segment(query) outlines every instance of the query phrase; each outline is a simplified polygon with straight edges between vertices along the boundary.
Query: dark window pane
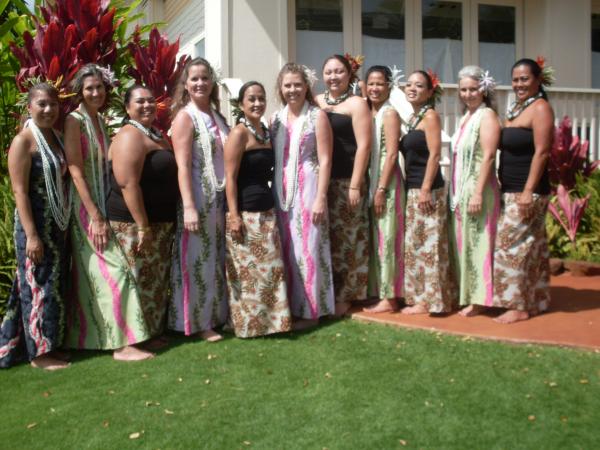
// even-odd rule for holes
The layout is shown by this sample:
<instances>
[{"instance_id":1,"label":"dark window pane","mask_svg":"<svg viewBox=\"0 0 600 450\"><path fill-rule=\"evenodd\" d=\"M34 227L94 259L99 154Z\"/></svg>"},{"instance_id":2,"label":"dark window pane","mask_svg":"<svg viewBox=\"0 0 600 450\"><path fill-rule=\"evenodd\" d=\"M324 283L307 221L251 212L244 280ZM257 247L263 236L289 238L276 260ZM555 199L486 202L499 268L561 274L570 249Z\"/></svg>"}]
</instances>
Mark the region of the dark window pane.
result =
<instances>
[{"instance_id":1,"label":"dark window pane","mask_svg":"<svg viewBox=\"0 0 600 450\"><path fill-rule=\"evenodd\" d=\"M362 0L362 52L365 56L364 70L375 64L390 65L395 65L403 69L405 58L405 2L401 0Z\"/></svg>"},{"instance_id":2,"label":"dark window pane","mask_svg":"<svg viewBox=\"0 0 600 450\"><path fill-rule=\"evenodd\" d=\"M334 31L341 32L343 27L341 1L339 0L296 0L296 29L308 31Z\"/></svg>"},{"instance_id":3,"label":"dark window pane","mask_svg":"<svg viewBox=\"0 0 600 450\"><path fill-rule=\"evenodd\" d=\"M510 84L510 69L515 60L516 54L516 30L516 11L514 7L508 6L486 5L479 4L478 9L479 58L479 65L486 70L489 70L491 75L494 76L499 84Z\"/></svg>"},{"instance_id":4,"label":"dark window pane","mask_svg":"<svg viewBox=\"0 0 600 450\"><path fill-rule=\"evenodd\" d=\"M600 89L600 14L592 14L592 30L591 35L592 43L591 41L592 53L592 88L596 88Z\"/></svg>"}]
</instances>

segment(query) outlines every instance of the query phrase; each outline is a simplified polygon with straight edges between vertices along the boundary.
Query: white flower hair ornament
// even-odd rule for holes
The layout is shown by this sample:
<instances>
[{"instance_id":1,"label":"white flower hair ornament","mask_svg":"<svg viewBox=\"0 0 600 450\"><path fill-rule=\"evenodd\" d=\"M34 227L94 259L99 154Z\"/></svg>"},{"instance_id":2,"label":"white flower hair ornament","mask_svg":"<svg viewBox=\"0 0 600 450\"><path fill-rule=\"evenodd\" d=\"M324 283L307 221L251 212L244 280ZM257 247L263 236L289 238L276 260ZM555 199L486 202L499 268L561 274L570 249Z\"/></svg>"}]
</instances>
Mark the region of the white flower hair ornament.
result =
<instances>
[{"instance_id":1,"label":"white flower hair ornament","mask_svg":"<svg viewBox=\"0 0 600 450\"><path fill-rule=\"evenodd\" d=\"M400 69L395 65L391 66L393 67L389 67L391 74L391 78L390 87L399 87L400 81L404 76L401 69Z\"/></svg>"},{"instance_id":2,"label":"white flower hair ornament","mask_svg":"<svg viewBox=\"0 0 600 450\"><path fill-rule=\"evenodd\" d=\"M490 72L486 70L481 76L479 80L479 91L483 93L488 96L494 92L496 86L496 82L494 78L488 73Z\"/></svg>"},{"instance_id":3,"label":"white flower hair ornament","mask_svg":"<svg viewBox=\"0 0 600 450\"><path fill-rule=\"evenodd\" d=\"M218 85L221 86L223 85L221 69L220 67L211 67L212 69L212 82Z\"/></svg>"},{"instance_id":4,"label":"white flower hair ornament","mask_svg":"<svg viewBox=\"0 0 600 450\"><path fill-rule=\"evenodd\" d=\"M114 73L109 67L105 67L97 65L97 69L101 72L103 81L107 84L112 87L116 87L119 83L119 81L116 77Z\"/></svg>"},{"instance_id":5,"label":"white flower hair ornament","mask_svg":"<svg viewBox=\"0 0 600 450\"><path fill-rule=\"evenodd\" d=\"M312 88L317 81L318 79L316 72L314 69L312 69L305 65L301 66L306 78L309 85Z\"/></svg>"}]
</instances>

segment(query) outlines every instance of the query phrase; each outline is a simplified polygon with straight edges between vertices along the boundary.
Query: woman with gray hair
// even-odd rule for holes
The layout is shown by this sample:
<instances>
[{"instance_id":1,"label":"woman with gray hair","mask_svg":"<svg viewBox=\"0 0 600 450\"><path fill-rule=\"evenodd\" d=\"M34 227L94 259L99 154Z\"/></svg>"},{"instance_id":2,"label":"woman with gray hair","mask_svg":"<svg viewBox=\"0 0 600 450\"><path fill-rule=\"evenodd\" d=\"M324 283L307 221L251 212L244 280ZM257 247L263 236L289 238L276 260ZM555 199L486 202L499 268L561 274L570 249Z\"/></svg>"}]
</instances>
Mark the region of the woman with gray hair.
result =
<instances>
[{"instance_id":1,"label":"woman with gray hair","mask_svg":"<svg viewBox=\"0 0 600 450\"><path fill-rule=\"evenodd\" d=\"M65 120L65 149L68 166L75 188L73 192L73 205L70 229L72 252L71 285L67 313L67 329L64 346L77 349L90 349L113 350L115 359L126 360L136 360L148 358L151 354L132 346L151 337L145 328L130 326L139 322L138 318L143 316L138 291L123 254L115 239L107 220L106 201L108 181L108 152L110 141L104 120L100 112L106 106L113 79L111 71L94 64L87 64L81 68L74 78L71 88L79 102L78 106Z\"/></svg>"},{"instance_id":2,"label":"woman with gray hair","mask_svg":"<svg viewBox=\"0 0 600 450\"><path fill-rule=\"evenodd\" d=\"M451 250L454 255L454 262L459 284L459 304L464 307L459 313L466 317L476 315L486 306L492 306L493 298L493 264L496 229L500 208L500 199L495 167L495 158L500 138L500 123L494 105L494 94L495 82L488 72L477 66L466 66L459 73L459 97L464 107L464 114L452 139L452 164L450 185L451 233Z\"/></svg>"}]
</instances>

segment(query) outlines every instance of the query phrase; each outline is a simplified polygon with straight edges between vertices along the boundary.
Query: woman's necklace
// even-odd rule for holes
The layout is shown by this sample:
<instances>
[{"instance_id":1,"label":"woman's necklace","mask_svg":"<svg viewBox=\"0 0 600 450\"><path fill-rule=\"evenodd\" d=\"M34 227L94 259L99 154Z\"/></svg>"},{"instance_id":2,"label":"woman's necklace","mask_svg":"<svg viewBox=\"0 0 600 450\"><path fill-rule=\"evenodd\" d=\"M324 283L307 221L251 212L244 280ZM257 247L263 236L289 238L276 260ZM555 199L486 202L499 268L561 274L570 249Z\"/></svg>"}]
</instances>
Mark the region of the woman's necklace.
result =
<instances>
[{"instance_id":1,"label":"woman's necklace","mask_svg":"<svg viewBox=\"0 0 600 450\"><path fill-rule=\"evenodd\" d=\"M71 209L71 191L70 186L63 186L62 167L61 162L64 158L54 153L38 126L30 119L25 126L31 129L41 157L45 183L48 196L48 201L52 215L61 231L66 230L69 224ZM57 140L62 148L62 143L55 134Z\"/></svg>"},{"instance_id":2,"label":"woman's necklace","mask_svg":"<svg viewBox=\"0 0 600 450\"><path fill-rule=\"evenodd\" d=\"M426 113L429 109L432 109L432 105L427 104L423 106L422 106L417 114L412 116L407 125L408 131L412 131L416 129L416 128L423 118Z\"/></svg>"},{"instance_id":3,"label":"woman's necklace","mask_svg":"<svg viewBox=\"0 0 600 450\"><path fill-rule=\"evenodd\" d=\"M130 118L125 122L133 126L139 130L151 139L156 142L161 141L163 138L161 131L156 130L152 127L149 128L134 120Z\"/></svg>"},{"instance_id":4,"label":"woman's necklace","mask_svg":"<svg viewBox=\"0 0 600 450\"><path fill-rule=\"evenodd\" d=\"M510 121L514 120L517 117L530 105L539 98L543 98L542 92L538 92L537 94L528 98L521 103L517 101L513 102L507 113L507 120Z\"/></svg>"},{"instance_id":5,"label":"woman's necklace","mask_svg":"<svg viewBox=\"0 0 600 450\"><path fill-rule=\"evenodd\" d=\"M351 92L349 88L345 93L334 99L331 99L329 90L326 90L324 94L324 99L327 105L334 106L339 104L346 100L351 94Z\"/></svg>"},{"instance_id":6,"label":"woman's necklace","mask_svg":"<svg viewBox=\"0 0 600 450\"><path fill-rule=\"evenodd\" d=\"M268 129L261 120L261 128L264 135L259 135L256 129L245 117L241 117L240 121L251 133L260 144L268 144L270 141L270 134Z\"/></svg>"}]
</instances>

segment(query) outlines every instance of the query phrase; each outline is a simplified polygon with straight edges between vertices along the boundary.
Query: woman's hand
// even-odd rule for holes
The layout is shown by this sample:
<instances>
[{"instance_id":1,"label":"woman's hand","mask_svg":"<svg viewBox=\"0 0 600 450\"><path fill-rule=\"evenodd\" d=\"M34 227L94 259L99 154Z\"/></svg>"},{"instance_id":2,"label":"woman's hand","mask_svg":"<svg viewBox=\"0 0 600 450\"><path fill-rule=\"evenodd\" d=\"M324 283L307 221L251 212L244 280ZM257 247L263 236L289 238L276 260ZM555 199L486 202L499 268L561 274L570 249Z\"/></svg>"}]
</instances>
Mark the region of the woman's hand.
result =
<instances>
[{"instance_id":1,"label":"woman's hand","mask_svg":"<svg viewBox=\"0 0 600 450\"><path fill-rule=\"evenodd\" d=\"M195 207L185 207L183 213L184 223L184 227L186 231L193 232L197 232L199 228L199 221L198 212Z\"/></svg>"},{"instance_id":2,"label":"woman's hand","mask_svg":"<svg viewBox=\"0 0 600 450\"><path fill-rule=\"evenodd\" d=\"M422 213L428 215L432 214L434 210L434 206L432 200L432 195L430 190L420 189L418 199L418 207Z\"/></svg>"},{"instance_id":3,"label":"woman's hand","mask_svg":"<svg viewBox=\"0 0 600 450\"><path fill-rule=\"evenodd\" d=\"M38 264L42 261L44 252L44 247L40 237L36 235L31 237L27 237L26 242L26 255L34 264Z\"/></svg>"},{"instance_id":4,"label":"woman's hand","mask_svg":"<svg viewBox=\"0 0 600 450\"><path fill-rule=\"evenodd\" d=\"M108 242L108 231L109 227L107 222L101 217L97 219L92 219L88 226L88 233L92 235L92 241L96 249L101 253L104 251Z\"/></svg>"},{"instance_id":5,"label":"woman's hand","mask_svg":"<svg viewBox=\"0 0 600 450\"><path fill-rule=\"evenodd\" d=\"M377 190L374 196L374 200L373 204L374 212L376 217L381 217L385 213L386 195L386 191L383 189L377 189Z\"/></svg>"},{"instance_id":6,"label":"woman's hand","mask_svg":"<svg viewBox=\"0 0 600 450\"><path fill-rule=\"evenodd\" d=\"M314 225L318 225L322 223L325 215L326 209L326 200L322 197L317 197L313 203L312 208L312 222Z\"/></svg>"},{"instance_id":7,"label":"woman's hand","mask_svg":"<svg viewBox=\"0 0 600 450\"><path fill-rule=\"evenodd\" d=\"M472 215L478 215L482 210L482 194L478 193L473 193L468 204L467 208L467 212Z\"/></svg>"},{"instance_id":8,"label":"woman's hand","mask_svg":"<svg viewBox=\"0 0 600 450\"><path fill-rule=\"evenodd\" d=\"M234 241L242 244L244 237L244 226L242 218L238 215L236 216L228 216L228 222L229 230Z\"/></svg>"},{"instance_id":9,"label":"woman's hand","mask_svg":"<svg viewBox=\"0 0 600 450\"><path fill-rule=\"evenodd\" d=\"M529 191L524 191L517 195L517 207L518 205L520 215L524 218L530 218L533 212L533 194Z\"/></svg>"},{"instance_id":10,"label":"woman's hand","mask_svg":"<svg viewBox=\"0 0 600 450\"><path fill-rule=\"evenodd\" d=\"M136 249L138 253L144 252L151 242L152 234L150 226L146 226L144 227L138 227L137 235L137 239L138 243Z\"/></svg>"},{"instance_id":11,"label":"woman's hand","mask_svg":"<svg viewBox=\"0 0 600 450\"><path fill-rule=\"evenodd\" d=\"M349 188L348 192L348 196L349 204L351 209L356 209L360 203L361 199L361 192L359 188Z\"/></svg>"}]
</instances>

